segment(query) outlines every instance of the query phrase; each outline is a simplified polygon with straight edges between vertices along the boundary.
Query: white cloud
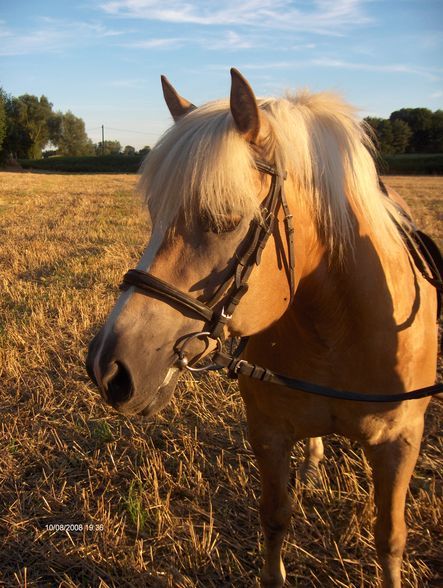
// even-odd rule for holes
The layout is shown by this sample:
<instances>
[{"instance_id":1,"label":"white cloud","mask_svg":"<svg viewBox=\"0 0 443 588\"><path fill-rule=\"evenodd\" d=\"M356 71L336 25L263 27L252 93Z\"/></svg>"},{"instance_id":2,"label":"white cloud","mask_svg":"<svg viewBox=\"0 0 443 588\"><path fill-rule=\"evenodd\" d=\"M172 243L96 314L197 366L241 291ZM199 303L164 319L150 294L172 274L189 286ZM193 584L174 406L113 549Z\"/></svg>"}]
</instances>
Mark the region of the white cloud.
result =
<instances>
[{"instance_id":1,"label":"white cloud","mask_svg":"<svg viewBox=\"0 0 443 588\"><path fill-rule=\"evenodd\" d=\"M260 40L250 36L241 35L233 31L228 30L218 37L205 38L201 39L201 43L206 49L215 50L231 50L250 49L258 45L262 45L262 40Z\"/></svg>"},{"instance_id":2,"label":"white cloud","mask_svg":"<svg viewBox=\"0 0 443 588\"><path fill-rule=\"evenodd\" d=\"M12 35L11 31L7 30L6 26L6 22L2 20L0 20L0 37L8 37L12 36Z\"/></svg>"},{"instance_id":3,"label":"white cloud","mask_svg":"<svg viewBox=\"0 0 443 588\"><path fill-rule=\"evenodd\" d=\"M143 49L150 49L154 48L159 49L167 49L179 47L191 39L179 38L152 38L150 39L136 41L123 45L128 48Z\"/></svg>"},{"instance_id":4,"label":"white cloud","mask_svg":"<svg viewBox=\"0 0 443 588\"><path fill-rule=\"evenodd\" d=\"M367 63L349 62L336 59L322 58L311 60L312 65L342 69L391 73L403 73L421 76L433 80L438 80L440 75L443 71L436 68L429 68L417 66L413 66L404 64L379 64Z\"/></svg>"},{"instance_id":5,"label":"white cloud","mask_svg":"<svg viewBox=\"0 0 443 588\"><path fill-rule=\"evenodd\" d=\"M121 45L127 48L140 49L168 49L175 48L190 44L200 46L207 50L231 50L250 49L257 46L262 46L266 42L262 38L246 35L241 35L233 31L228 30L216 35L206 36L202 35L190 37L162 38L153 38L131 42Z\"/></svg>"},{"instance_id":6,"label":"white cloud","mask_svg":"<svg viewBox=\"0 0 443 588\"><path fill-rule=\"evenodd\" d=\"M295 7L293 1L286 0L173 0L166 2L162 0L107 0L100 5L105 12L117 16L184 24L239 26L251 26L261 28L309 32L331 35L340 34L343 29L369 23L371 19L363 10L364 0L313 0L311 4Z\"/></svg>"},{"instance_id":7,"label":"white cloud","mask_svg":"<svg viewBox=\"0 0 443 588\"><path fill-rule=\"evenodd\" d=\"M266 69L286 69L303 67L307 67L308 63L304 60L299 62L295 61L278 61L263 63L251 63L245 64L240 67L243 69L257 70Z\"/></svg>"},{"instance_id":8,"label":"white cloud","mask_svg":"<svg viewBox=\"0 0 443 588\"><path fill-rule=\"evenodd\" d=\"M94 44L103 38L120 36L124 32L110 29L99 23L67 21L42 16L39 20L39 27L32 31L8 30L5 23L0 21L0 37L4 38L0 47L0 56L25 55L31 53L52 53L61 51L66 48L82 44Z\"/></svg>"},{"instance_id":9,"label":"white cloud","mask_svg":"<svg viewBox=\"0 0 443 588\"><path fill-rule=\"evenodd\" d=\"M371 63L351 62L327 57L298 60L287 60L262 63L248 63L241 66L244 69L254 70L285 69L295 69L313 67L322 67L349 70L378 72L383 73L393 73L414 75L423 77L433 81L441 79L443 75L443 69L439 68L414 66L403 64L377 64Z\"/></svg>"},{"instance_id":10,"label":"white cloud","mask_svg":"<svg viewBox=\"0 0 443 588\"><path fill-rule=\"evenodd\" d=\"M118 79L109 81L107 85L114 87L121 88L137 88L145 84L146 80L139 78L135 78L131 79Z\"/></svg>"}]
</instances>

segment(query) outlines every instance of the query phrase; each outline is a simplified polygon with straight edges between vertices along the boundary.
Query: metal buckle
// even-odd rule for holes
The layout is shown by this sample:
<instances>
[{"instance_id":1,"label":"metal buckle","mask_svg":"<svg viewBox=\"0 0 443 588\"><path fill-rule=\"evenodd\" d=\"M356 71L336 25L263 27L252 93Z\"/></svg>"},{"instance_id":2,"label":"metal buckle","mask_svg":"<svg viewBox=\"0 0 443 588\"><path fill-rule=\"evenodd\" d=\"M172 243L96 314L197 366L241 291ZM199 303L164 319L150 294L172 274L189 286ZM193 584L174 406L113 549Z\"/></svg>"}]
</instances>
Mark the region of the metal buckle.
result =
<instances>
[{"instance_id":1,"label":"metal buckle","mask_svg":"<svg viewBox=\"0 0 443 588\"><path fill-rule=\"evenodd\" d=\"M229 370L231 371L236 375L238 375L240 368L242 364L246 364L249 362L245 361L247 360L241 359L237 361L233 369Z\"/></svg>"},{"instance_id":2,"label":"metal buckle","mask_svg":"<svg viewBox=\"0 0 443 588\"><path fill-rule=\"evenodd\" d=\"M230 320L232 318L232 314L227 314L225 311L225 309L223 305L220 315L227 320Z\"/></svg>"}]
</instances>

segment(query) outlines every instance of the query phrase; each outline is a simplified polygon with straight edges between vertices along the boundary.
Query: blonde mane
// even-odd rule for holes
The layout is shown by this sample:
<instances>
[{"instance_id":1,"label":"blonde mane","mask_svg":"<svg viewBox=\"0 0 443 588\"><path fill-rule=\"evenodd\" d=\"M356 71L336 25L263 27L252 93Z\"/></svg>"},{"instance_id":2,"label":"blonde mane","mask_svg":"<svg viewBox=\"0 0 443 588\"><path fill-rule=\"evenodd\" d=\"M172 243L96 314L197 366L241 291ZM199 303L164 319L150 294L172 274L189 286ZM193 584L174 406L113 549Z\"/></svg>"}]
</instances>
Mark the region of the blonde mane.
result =
<instances>
[{"instance_id":1,"label":"blonde mane","mask_svg":"<svg viewBox=\"0 0 443 588\"><path fill-rule=\"evenodd\" d=\"M309 206L321 236L330 251L341 255L352 243L353 228L355 216L363 220L372 236L389 254L401 240L393 219L403 224L402 216L397 208L380 190L377 174L372 156L373 147L365 127L357 117L355 110L338 96L328 93L313 94L305 91L280 99L264 99L258 101L260 107L266 114L272 130L267 147L270 159L281 171L286 170L295 187L301 206ZM187 223L204 214L217 219L229 214L255 215L260 213L255 181L254 152L235 128L227 100L209 103L191 112L166 132L144 161L139 187L148 205L153 223L167 228L182 210Z\"/></svg>"}]
</instances>

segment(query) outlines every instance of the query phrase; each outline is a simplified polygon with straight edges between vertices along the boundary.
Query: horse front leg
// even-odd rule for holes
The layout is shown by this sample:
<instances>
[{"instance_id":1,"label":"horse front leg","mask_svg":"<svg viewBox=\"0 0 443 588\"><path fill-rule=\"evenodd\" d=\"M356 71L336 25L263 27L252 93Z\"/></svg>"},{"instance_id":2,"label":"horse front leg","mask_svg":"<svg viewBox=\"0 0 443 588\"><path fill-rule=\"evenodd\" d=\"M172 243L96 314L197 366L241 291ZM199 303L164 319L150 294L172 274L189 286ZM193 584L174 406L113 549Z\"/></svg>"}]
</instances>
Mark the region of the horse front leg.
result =
<instances>
[{"instance_id":1,"label":"horse front leg","mask_svg":"<svg viewBox=\"0 0 443 588\"><path fill-rule=\"evenodd\" d=\"M423 420L414 427L401 432L395 439L376 445L366 445L364 449L372 468L376 508L375 541L379 562L382 568L384 588L401 588L401 567L407 532L404 515L407 490L418 457L423 428Z\"/></svg>"},{"instance_id":2,"label":"horse front leg","mask_svg":"<svg viewBox=\"0 0 443 588\"><path fill-rule=\"evenodd\" d=\"M289 525L292 512L291 500L289 496L288 486L290 463L290 456L292 444L278 435L272 436L268 427L264 427L265 436L250 433L250 441L257 460L260 473L262 491L260 505L260 516L262 528L264 535L264 564L261 575L261 587L266 588L280 588L284 585L286 575L281 556L282 545Z\"/></svg>"}]
</instances>

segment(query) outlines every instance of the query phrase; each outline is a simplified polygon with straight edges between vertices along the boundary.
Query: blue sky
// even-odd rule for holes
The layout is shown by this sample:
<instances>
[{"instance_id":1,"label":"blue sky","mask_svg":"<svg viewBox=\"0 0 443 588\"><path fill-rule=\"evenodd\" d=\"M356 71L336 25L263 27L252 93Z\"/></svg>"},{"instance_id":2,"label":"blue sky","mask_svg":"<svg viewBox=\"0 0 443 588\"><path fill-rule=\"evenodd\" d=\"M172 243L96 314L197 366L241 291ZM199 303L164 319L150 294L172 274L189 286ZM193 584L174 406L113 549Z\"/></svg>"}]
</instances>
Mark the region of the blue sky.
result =
<instances>
[{"instance_id":1,"label":"blue sky","mask_svg":"<svg viewBox=\"0 0 443 588\"><path fill-rule=\"evenodd\" d=\"M105 124L106 138L137 146L151 145L172 122L162 99L159 77L163 72L184 96L196 104L228 95L230 86L229 68L234 65L248 78L258 96L280 95L287 89L307 87L315 91L326 89L338 91L359 108L362 115L387 116L397 108L424 106L434 110L443 106L443 0L83 0L0 0L0 84L10 94L45 94L59 111L69 110L84 119L89 136L95 141L100 140L100 125Z\"/></svg>"}]
</instances>

